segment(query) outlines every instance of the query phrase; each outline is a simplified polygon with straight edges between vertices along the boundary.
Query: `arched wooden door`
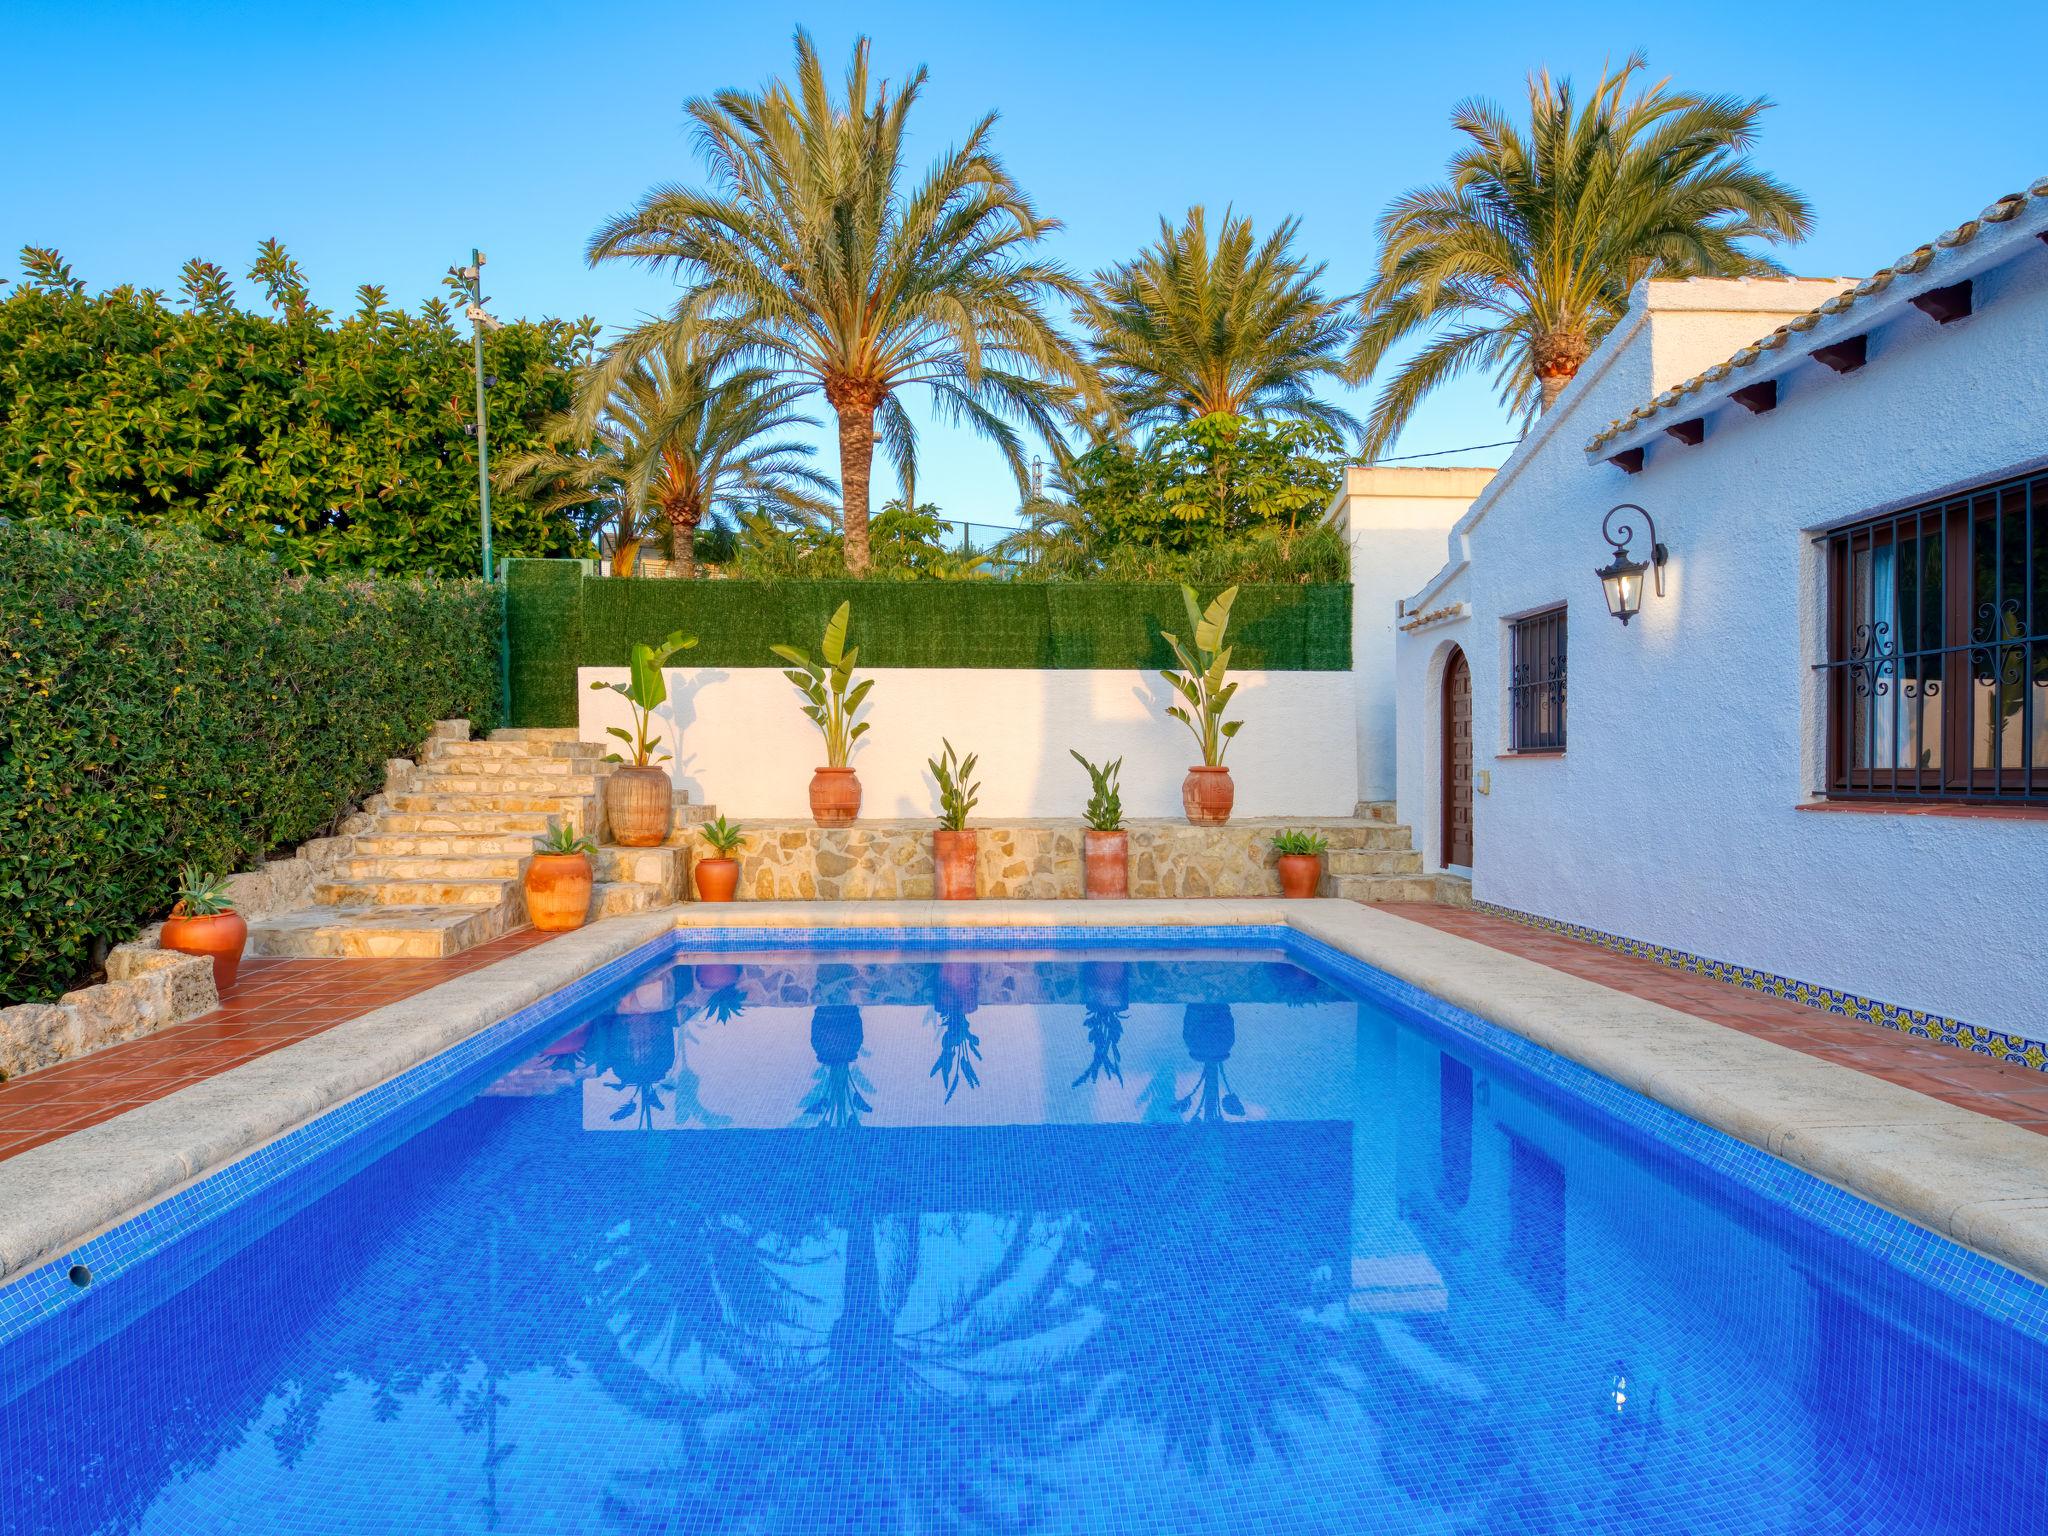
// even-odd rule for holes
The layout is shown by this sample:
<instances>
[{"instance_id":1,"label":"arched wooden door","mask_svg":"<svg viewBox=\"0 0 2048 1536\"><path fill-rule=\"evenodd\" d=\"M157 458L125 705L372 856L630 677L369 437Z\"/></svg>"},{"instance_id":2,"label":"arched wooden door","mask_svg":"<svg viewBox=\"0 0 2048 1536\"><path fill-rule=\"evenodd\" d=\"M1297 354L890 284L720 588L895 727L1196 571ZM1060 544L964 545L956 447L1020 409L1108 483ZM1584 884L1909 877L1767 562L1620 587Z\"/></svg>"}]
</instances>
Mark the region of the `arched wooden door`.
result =
<instances>
[{"instance_id":1,"label":"arched wooden door","mask_svg":"<svg viewBox=\"0 0 2048 1536\"><path fill-rule=\"evenodd\" d=\"M1443 673L1442 722L1442 856L1444 864L1470 868L1473 862L1473 752L1471 682L1468 661L1460 648L1452 648Z\"/></svg>"}]
</instances>

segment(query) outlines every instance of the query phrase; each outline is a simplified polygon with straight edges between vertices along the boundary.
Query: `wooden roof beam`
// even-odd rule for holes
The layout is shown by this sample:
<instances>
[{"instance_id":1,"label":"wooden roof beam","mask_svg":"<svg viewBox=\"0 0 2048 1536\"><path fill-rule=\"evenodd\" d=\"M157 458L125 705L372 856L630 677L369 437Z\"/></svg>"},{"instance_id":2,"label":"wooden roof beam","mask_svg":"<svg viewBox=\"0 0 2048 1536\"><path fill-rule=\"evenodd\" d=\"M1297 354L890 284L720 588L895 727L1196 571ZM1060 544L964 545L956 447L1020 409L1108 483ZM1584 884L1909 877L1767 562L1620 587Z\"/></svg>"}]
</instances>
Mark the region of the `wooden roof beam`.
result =
<instances>
[{"instance_id":1,"label":"wooden roof beam","mask_svg":"<svg viewBox=\"0 0 2048 1536\"><path fill-rule=\"evenodd\" d=\"M1688 446L1696 446L1702 442L1705 434L1705 421L1703 417L1679 422L1666 428L1667 435Z\"/></svg>"},{"instance_id":2,"label":"wooden roof beam","mask_svg":"<svg viewBox=\"0 0 2048 1536\"><path fill-rule=\"evenodd\" d=\"M1641 472L1644 464L1645 448L1638 446L1610 456L1608 462L1623 470L1627 474L1633 475Z\"/></svg>"},{"instance_id":3,"label":"wooden roof beam","mask_svg":"<svg viewBox=\"0 0 2048 1536\"><path fill-rule=\"evenodd\" d=\"M1730 397L1752 413L1759 414L1775 409L1777 402L1777 380L1765 380L1734 391Z\"/></svg>"},{"instance_id":4,"label":"wooden roof beam","mask_svg":"<svg viewBox=\"0 0 2048 1536\"><path fill-rule=\"evenodd\" d=\"M1969 315L1972 311L1972 282L1967 279L1961 282L1914 296L1909 302L1939 323L1946 324Z\"/></svg>"}]
</instances>

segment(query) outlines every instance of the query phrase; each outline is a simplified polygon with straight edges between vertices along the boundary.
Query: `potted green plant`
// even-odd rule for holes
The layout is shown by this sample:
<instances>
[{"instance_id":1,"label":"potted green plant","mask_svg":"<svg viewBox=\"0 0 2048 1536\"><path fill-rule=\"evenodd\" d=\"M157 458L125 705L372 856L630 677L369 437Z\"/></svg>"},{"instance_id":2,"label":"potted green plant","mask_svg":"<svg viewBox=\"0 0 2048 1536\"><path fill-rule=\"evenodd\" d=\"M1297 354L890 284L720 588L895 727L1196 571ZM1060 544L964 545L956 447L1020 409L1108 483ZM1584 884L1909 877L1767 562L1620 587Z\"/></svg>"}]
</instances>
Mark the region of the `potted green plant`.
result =
<instances>
[{"instance_id":1,"label":"potted green plant","mask_svg":"<svg viewBox=\"0 0 2048 1536\"><path fill-rule=\"evenodd\" d=\"M976 895L976 832L966 826L967 815L978 802L978 782L971 778L979 758L971 753L961 760L949 742L942 739L943 757L927 761L940 795L940 827L934 834L937 897L948 900L973 899Z\"/></svg>"},{"instance_id":2,"label":"potted green plant","mask_svg":"<svg viewBox=\"0 0 2048 1536\"><path fill-rule=\"evenodd\" d=\"M739 864L734 856L745 836L741 827L721 816L699 827L699 833L713 850L713 856L697 861L695 868L695 880L699 901L724 904L733 901L739 874Z\"/></svg>"},{"instance_id":3,"label":"potted green plant","mask_svg":"<svg viewBox=\"0 0 2048 1536\"><path fill-rule=\"evenodd\" d=\"M1283 896L1296 899L1316 896L1320 884L1324 856L1329 848L1327 838L1317 833L1291 829L1278 833L1273 839Z\"/></svg>"},{"instance_id":4,"label":"potted green plant","mask_svg":"<svg viewBox=\"0 0 2048 1536\"><path fill-rule=\"evenodd\" d=\"M1098 766L1070 748L1070 755L1086 770L1091 782L1091 794L1084 810L1083 857L1085 896L1096 899L1120 899L1128 896L1128 834L1122 827L1119 783L1121 758Z\"/></svg>"},{"instance_id":5,"label":"potted green plant","mask_svg":"<svg viewBox=\"0 0 2048 1536\"><path fill-rule=\"evenodd\" d=\"M626 743L630 756L610 752L607 761L625 764L605 781L604 791L606 814L613 842L630 847L653 847L665 842L672 826L673 788L668 772L656 765L671 758L669 753L655 751L663 739L651 731L652 715L668 698L663 668L672 655L696 646L698 638L676 631L657 646L635 641L629 651L629 677L626 683L595 681L591 689L614 691L626 699L632 711L633 731L607 726L607 733Z\"/></svg>"},{"instance_id":6,"label":"potted green plant","mask_svg":"<svg viewBox=\"0 0 2048 1536\"><path fill-rule=\"evenodd\" d=\"M1191 767L1183 785L1183 805L1189 823L1197 825L1221 825L1227 823L1234 801L1234 788L1223 760L1228 743L1241 727L1242 721L1222 719L1238 684L1227 680L1230 649L1225 642L1230 611L1239 589L1232 585L1202 610L1193 588L1183 585L1182 592L1191 634L1188 645L1172 633L1163 634L1180 665L1179 670L1162 670L1161 676L1181 695L1185 705L1169 705L1166 712L1186 725L1196 737L1202 756L1200 764Z\"/></svg>"},{"instance_id":7,"label":"potted green plant","mask_svg":"<svg viewBox=\"0 0 2048 1536\"><path fill-rule=\"evenodd\" d=\"M771 650L790 665L784 674L804 695L803 711L819 728L825 740L826 764L815 771L809 791L814 820L821 828L852 825L861 805L861 786L848 761L854 742L869 729L866 722L855 720L874 680L852 681L859 648L846 646L851 602L842 602L827 624L822 639L819 663L790 645L773 645Z\"/></svg>"},{"instance_id":8,"label":"potted green plant","mask_svg":"<svg viewBox=\"0 0 2048 1536\"><path fill-rule=\"evenodd\" d=\"M551 818L548 830L537 842L535 855L529 860L523 879L529 920L536 929L546 932L570 931L583 925L587 917L593 886L593 874L589 855L594 851L594 844L568 821Z\"/></svg>"},{"instance_id":9,"label":"potted green plant","mask_svg":"<svg viewBox=\"0 0 2048 1536\"><path fill-rule=\"evenodd\" d=\"M205 872L199 865L187 863L181 867L176 903L160 929L159 944L163 949L211 958L217 992L224 994L234 986L248 936L247 922L232 907L227 895L228 876Z\"/></svg>"}]
</instances>

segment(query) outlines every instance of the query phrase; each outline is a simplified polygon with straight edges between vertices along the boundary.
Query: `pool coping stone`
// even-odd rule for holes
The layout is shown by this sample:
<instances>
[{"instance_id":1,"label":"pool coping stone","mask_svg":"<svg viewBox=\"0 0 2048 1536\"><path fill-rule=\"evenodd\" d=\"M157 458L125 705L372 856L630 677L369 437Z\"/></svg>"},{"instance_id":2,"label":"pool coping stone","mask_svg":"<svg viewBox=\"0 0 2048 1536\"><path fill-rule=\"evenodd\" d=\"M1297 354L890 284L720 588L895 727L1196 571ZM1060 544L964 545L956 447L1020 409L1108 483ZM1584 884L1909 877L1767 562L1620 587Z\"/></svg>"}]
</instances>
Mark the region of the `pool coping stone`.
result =
<instances>
[{"instance_id":1,"label":"pool coping stone","mask_svg":"<svg viewBox=\"0 0 2048 1536\"><path fill-rule=\"evenodd\" d=\"M685 905L603 920L359 1017L108 1120L0 1161L0 1285L13 1280L325 1112L382 1084L671 929L1182 926L1280 925L1290 928L2045 1284L2048 1280L2048 1139L1857 1071L1346 899L1216 899L1212 900L765 902Z\"/></svg>"}]
</instances>

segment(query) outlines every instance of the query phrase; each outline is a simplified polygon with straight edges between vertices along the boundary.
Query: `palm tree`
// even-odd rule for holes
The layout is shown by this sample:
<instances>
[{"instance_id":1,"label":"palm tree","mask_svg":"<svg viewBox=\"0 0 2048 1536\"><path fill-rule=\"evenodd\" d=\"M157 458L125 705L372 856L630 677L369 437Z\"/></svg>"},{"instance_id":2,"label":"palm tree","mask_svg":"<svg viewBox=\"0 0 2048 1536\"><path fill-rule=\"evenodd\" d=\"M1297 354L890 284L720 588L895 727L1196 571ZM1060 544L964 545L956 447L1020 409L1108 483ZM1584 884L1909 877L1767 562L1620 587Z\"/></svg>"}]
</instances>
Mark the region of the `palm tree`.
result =
<instances>
[{"instance_id":1,"label":"palm tree","mask_svg":"<svg viewBox=\"0 0 2048 1536\"><path fill-rule=\"evenodd\" d=\"M799 388L759 368L726 367L705 348L673 335L594 365L580 377L575 405L549 423L550 445L513 456L498 473L502 484L534 487L539 505L549 511L585 508L616 522L619 538L615 574L630 574L632 550L647 532L643 520L656 513L667 523L674 558L684 576L694 575L695 530L713 508L751 508L814 515L831 483L810 467L811 445L772 433L812 422L793 407Z\"/></svg>"},{"instance_id":2,"label":"palm tree","mask_svg":"<svg viewBox=\"0 0 2048 1536\"><path fill-rule=\"evenodd\" d=\"M1525 417L1549 406L1625 309L1630 289L1646 276L1747 275L1783 270L1742 242L1801 239L1810 228L1810 207L1801 195L1754 165L1749 157L1767 101L1669 91L1662 80L1629 92L1646 60L1636 54L1617 72L1606 72L1586 96L1545 73L1530 77L1526 131L1492 103L1472 99L1454 109L1452 124L1472 141L1450 158L1447 181L1400 196L1381 217L1379 271L1363 297L1364 325L1350 354L1351 377L1363 380L1399 342L1420 334L1432 338L1385 383L1374 404L1365 441L1369 458L1387 448L1429 390L1472 369L1492 369L1504 404Z\"/></svg>"},{"instance_id":3,"label":"palm tree","mask_svg":"<svg viewBox=\"0 0 2048 1536\"><path fill-rule=\"evenodd\" d=\"M1287 219L1261 244L1249 219L1224 213L1212 252L1203 206L1195 205L1178 228L1161 218L1159 240L1130 261L1098 273L1076 316L1088 328L1092 358L1105 377L1122 418L1135 425L1172 424L1215 414L1278 417L1313 422L1356 435L1359 425L1349 413L1314 396L1316 383L1342 376L1342 354L1358 328L1351 295L1328 297L1317 287L1325 265L1306 263L1290 249L1299 221Z\"/></svg>"},{"instance_id":4,"label":"palm tree","mask_svg":"<svg viewBox=\"0 0 2048 1536\"><path fill-rule=\"evenodd\" d=\"M662 186L599 230L588 247L589 260L629 259L672 271L687 289L671 316L642 329L645 335L693 333L741 362L822 393L838 416L846 568L867 570L870 475L877 435L906 482L915 472L915 433L899 392L922 384L942 417L965 424L997 445L1023 486L1029 475L1015 417L1050 442L1059 441L1076 397L1096 398L1091 376L1046 314L1046 300L1076 300L1079 287L1062 268L1031 258L1029 249L1058 224L1039 213L988 146L994 115L985 117L914 186L905 185L905 123L927 77L921 67L901 86L869 83L867 39L856 42L841 102L833 99L811 39L799 30L795 86L776 80L756 94L732 89L689 102L714 189Z\"/></svg>"}]
</instances>

